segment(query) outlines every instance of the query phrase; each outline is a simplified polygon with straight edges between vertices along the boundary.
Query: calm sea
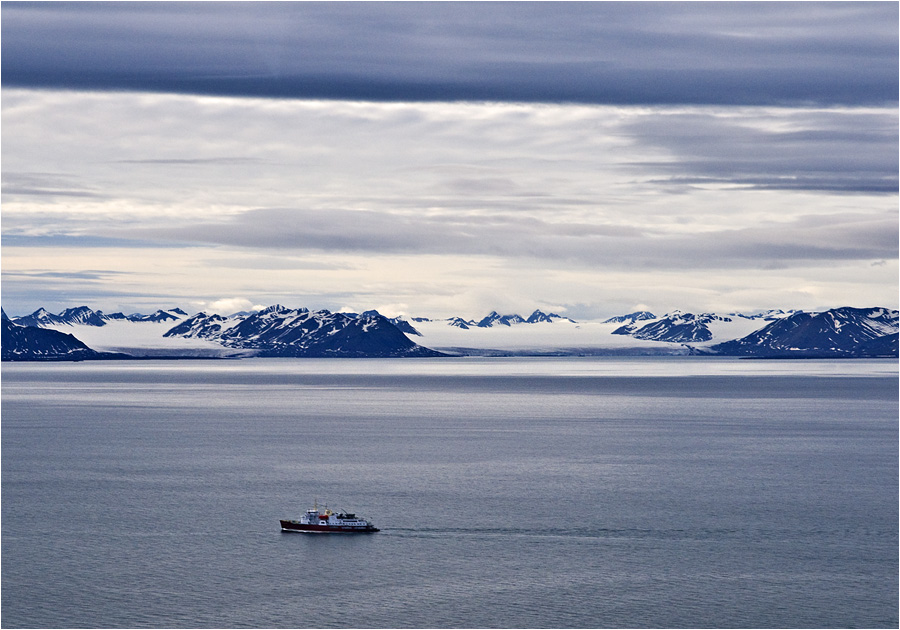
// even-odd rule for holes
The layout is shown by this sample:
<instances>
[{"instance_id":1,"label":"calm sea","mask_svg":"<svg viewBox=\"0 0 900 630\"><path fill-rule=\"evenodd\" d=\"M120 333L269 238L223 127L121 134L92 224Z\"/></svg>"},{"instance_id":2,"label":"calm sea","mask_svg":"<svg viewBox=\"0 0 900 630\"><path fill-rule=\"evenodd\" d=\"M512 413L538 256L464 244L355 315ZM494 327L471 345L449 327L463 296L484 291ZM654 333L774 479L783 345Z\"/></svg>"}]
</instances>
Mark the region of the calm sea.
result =
<instances>
[{"instance_id":1,"label":"calm sea","mask_svg":"<svg viewBox=\"0 0 900 630\"><path fill-rule=\"evenodd\" d=\"M686 358L164 361L2 365L2 627L235 627L352 628L459 627L898 627L898 366L896 361L751 361ZM370 535L328 536L280 532L279 518L297 517L315 502L369 517L383 531Z\"/></svg>"}]
</instances>

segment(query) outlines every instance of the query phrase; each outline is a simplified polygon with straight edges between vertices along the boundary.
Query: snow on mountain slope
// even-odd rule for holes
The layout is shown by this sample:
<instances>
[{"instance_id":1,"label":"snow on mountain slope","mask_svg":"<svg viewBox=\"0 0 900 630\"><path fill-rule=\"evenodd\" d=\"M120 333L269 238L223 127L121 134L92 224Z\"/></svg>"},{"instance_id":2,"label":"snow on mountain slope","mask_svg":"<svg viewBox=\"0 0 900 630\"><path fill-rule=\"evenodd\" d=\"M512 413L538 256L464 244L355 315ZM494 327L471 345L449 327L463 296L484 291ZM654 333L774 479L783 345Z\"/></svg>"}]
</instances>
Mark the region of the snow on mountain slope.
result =
<instances>
[{"instance_id":1,"label":"snow on mountain slope","mask_svg":"<svg viewBox=\"0 0 900 630\"><path fill-rule=\"evenodd\" d=\"M392 322L374 311L368 311L362 314L333 313L326 310L312 312L305 308L289 309L277 304L250 315L227 318L200 313L184 321L165 333L166 338L182 337L210 339L230 348L258 351L259 356L276 357L388 357L437 356L437 353L412 341ZM409 327L409 334L415 335L416 331Z\"/></svg>"},{"instance_id":2,"label":"snow on mountain slope","mask_svg":"<svg viewBox=\"0 0 900 630\"><path fill-rule=\"evenodd\" d=\"M447 320L418 321L415 326L421 336L415 338L418 343L439 351L450 351L454 349L493 350L520 352L549 352L573 349L608 349L616 351L628 348L636 348L646 351L676 351L685 349L667 343L639 341L628 337L611 335L618 325L598 322L575 323L568 321L543 322L505 326L482 327L472 326L464 329Z\"/></svg>"},{"instance_id":3,"label":"snow on mountain slope","mask_svg":"<svg viewBox=\"0 0 900 630\"><path fill-rule=\"evenodd\" d=\"M346 357L371 356L433 356L437 354L411 341L390 321L373 311L362 315L349 315L324 311L310 312L307 308L291 309L275 305L254 313L236 314L229 317L199 313L191 317L179 309L160 310L150 315L136 314L120 318L112 318L94 313L85 307L67 310L64 317L50 314L41 309L27 318L44 328L71 334L91 348L99 351L124 353L139 357L339 356Z\"/></svg>"},{"instance_id":4,"label":"snow on mountain slope","mask_svg":"<svg viewBox=\"0 0 900 630\"><path fill-rule=\"evenodd\" d=\"M637 339L690 344L694 345L720 341L724 338L735 338L731 335L746 334L756 329L761 325L758 319L751 317L724 316L711 313L696 314L674 311L658 318L653 317L628 323L615 330L613 334L620 335L628 335Z\"/></svg>"},{"instance_id":5,"label":"snow on mountain slope","mask_svg":"<svg viewBox=\"0 0 900 630\"><path fill-rule=\"evenodd\" d=\"M418 343L437 350L451 352L476 352L503 351L523 354L531 352L538 354L564 353L657 354L689 354L692 348L702 348L709 345L745 336L768 323L760 319L707 314L701 317L675 312L660 318L647 313L611 318L606 320L576 322L564 318L529 323L509 318L510 324L481 327L459 317L443 320L415 319L415 327L421 336L416 339ZM656 327L657 337L649 334L639 337L618 332L626 321L631 323L633 333L645 326ZM702 327L702 341L695 335L678 335L677 325L694 326L697 319ZM468 327L461 326L460 321L469 323Z\"/></svg>"},{"instance_id":6,"label":"snow on mountain slope","mask_svg":"<svg viewBox=\"0 0 900 630\"><path fill-rule=\"evenodd\" d=\"M602 320L576 322L561 316L536 311L527 319L517 315L500 315L494 312L482 319L447 319L411 318L415 325L398 318L388 320L372 310L362 314L292 309L276 305L255 313L242 313L227 317L199 313L190 317L181 310L158 311L151 316L107 316L79 306L54 316L41 309L26 318L39 322L41 327L71 334L94 350L148 357L183 356L205 357L264 356L426 356L429 349L450 354L596 355L679 355L696 353L751 354L791 351L799 347L839 352L845 357L864 352L881 356L897 345L896 339L881 339L897 332L897 312L886 309L835 309L818 313L768 311L763 313L695 314L674 311L658 317L646 311Z\"/></svg>"},{"instance_id":7,"label":"snow on mountain slope","mask_svg":"<svg viewBox=\"0 0 900 630\"><path fill-rule=\"evenodd\" d=\"M898 311L881 308L864 309L843 307L817 313L795 312L788 316L771 322L762 328L745 337L713 345L711 351L731 355L756 356L824 356L847 357L872 356L896 356L898 325Z\"/></svg>"},{"instance_id":8,"label":"snow on mountain slope","mask_svg":"<svg viewBox=\"0 0 900 630\"><path fill-rule=\"evenodd\" d=\"M83 343L70 334L33 326L25 326L16 324L5 317L2 322L2 357L3 361L27 360L86 360L100 358L100 354L89 348Z\"/></svg>"},{"instance_id":9,"label":"snow on mountain slope","mask_svg":"<svg viewBox=\"0 0 900 630\"><path fill-rule=\"evenodd\" d=\"M708 342L691 344L701 348L717 343L737 338L743 337L757 330L769 322L762 319L730 316L730 321L726 321L722 319L713 319L706 324L712 335L711 339Z\"/></svg>"},{"instance_id":10,"label":"snow on mountain slope","mask_svg":"<svg viewBox=\"0 0 900 630\"><path fill-rule=\"evenodd\" d=\"M186 356L209 357L234 356L235 352L215 342L204 339L164 338L163 334L172 327L172 320L156 321L111 320L103 326L56 324L47 328L71 334L91 348L98 351L126 353L135 356Z\"/></svg>"},{"instance_id":11,"label":"snow on mountain slope","mask_svg":"<svg viewBox=\"0 0 900 630\"><path fill-rule=\"evenodd\" d=\"M647 311L639 311L628 314L614 317L604 320L604 323L617 323L621 324L628 323L633 323L638 321L656 319L656 316Z\"/></svg>"}]
</instances>

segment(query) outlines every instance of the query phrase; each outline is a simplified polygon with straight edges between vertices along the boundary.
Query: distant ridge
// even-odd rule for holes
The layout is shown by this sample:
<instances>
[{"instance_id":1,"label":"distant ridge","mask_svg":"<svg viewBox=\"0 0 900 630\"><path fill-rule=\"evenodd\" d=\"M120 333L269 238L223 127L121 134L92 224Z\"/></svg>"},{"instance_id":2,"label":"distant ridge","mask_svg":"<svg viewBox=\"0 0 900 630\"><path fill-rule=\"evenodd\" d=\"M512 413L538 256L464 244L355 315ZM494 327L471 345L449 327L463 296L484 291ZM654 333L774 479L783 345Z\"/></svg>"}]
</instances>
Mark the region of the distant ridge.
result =
<instances>
[{"instance_id":1,"label":"distant ridge","mask_svg":"<svg viewBox=\"0 0 900 630\"><path fill-rule=\"evenodd\" d=\"M103 353L94 351L70 334L32 326L19 325L4 317L2 321L2 335L0 357L5 361L74 361L131 358L126 355L115 353Z\"/></svg>"},{"instance_id":2,"label":"distant ridge","mask_svg":"<svg viewBox=\"0 0 900 630\"><path fill-rule=\"evenodd\" d=\"M149 315L145 315L138 313L127 315L121 313L105 314L101 311L94 311L85 305L66 309L56 316L41 307L29 315L11 319L16 323L23 326L49 327L56 325L77 325L104 326L108 321L123 320L138 322L176 321L188 315L178 307L167 311L161 309Z\"/></svg>"},{"instance_id":3,"label":"distant ridge","mask_svg":"<svg viewBox=\"0 0 900 630\"><path fill-rule=\"evenodd\" d=\"M482 328L491 327L495 325L500 325L509 326L513 324L525 323L527 321L517 314L507 315L501 315L495 311L493 311L477 323L476 326Z\"/></svg>"},{"instance_id":4,"label":"distant ridge","mask_svg":"<svg viewBox=\"0 0 900 630\"><path fill-rule=\"evenodd\" d=\"M82 326L102 327L113 321L126 321L141 325L169 323L176 324L161 334L163 338L179 337L212 340L224 347L242 351L243 356L252 355L266 357L436 357L445 355L414 343L403 333L418 334L408 323L398 320L399 326L372 310L360 315L335 314L325 311L310 312L307 308L289 309L281 305L274 305L260 311L229 316L201 313L188 317L182 309L158 310L150 315L135 314L106 316L102 312L83 307L72 308L55 315L41 308L29 315L13 320L4 319L4 360L70 360L90 358L121 358L129 355L96 352L71 334L60 332L57 328ZM194 354L186 351L185 357L194 358ZM171 358L177 358L178 354L166 354Z\"/></svg>"},{"instance_id":5,"label":"distant ridge","mask_svg":"<svg viewBox=\"0 0 900 630\"><path fill-rule=\"evenodd\" d=\"M613 317L604 321L604 323L623 323L627 322L632 323L645 320L656 319L656 317L653 313L646 311L639 311L625 315Z\"/></svg>"},{"instance_id":6,"label":"distant ridge","mask_svg":"<svg viewBox=\"0 0 900 630\"><path fill-rule=\"evenodd\" d=\"M237 315L228 318L200 313L182 322L166 332L163 337L204 338L214 340L229 348L255 350L258 356L273 357L408 357L444 356L440 353L413 343L397 325L375 311L369 311L361 314L332 313L326 310L312 312L305 308L289 309L279 305L275 305L247 316ZM414 329L409 334L419 334Z\"/></svg>"},{"instance_id":7,"label":"distant ridge","mask_svg":"<svg viewBox=\"0 0 900 630\"><path fill-rule=\"evenodd\" d=\"M496 311L493 311L479 321L469 320L459 317L453 317L447 320L448 325L466 329L473 327L484 328L488 328L499 325L502 326L511 326L521 324L550 323L557 321L567 321L573 323L575 322L570 319L554 313L546 314L537 308L529 317L525 318L518 314L508 314L502 315Z\"/></svg>"},{"instance_id":8,"label":"distant ridge","mask_svg":"<svg viewBox=\"0 0 900 630\"><path fill-rule=\"evenodd\" d=\"M843 307L819 313L797 312L772 322L761 329L745 337L711 346L710 351L720 354L734 356L777 357L785 356L846 357L898 357L898 311L881 308L866 309Z\"/></svg>"},{"instance_id":9,"label":"distant ridge","mask_svg":"<svg viewBox=\"0 0 900 630\"><path fill-rule=\"evenodd\" d=\"M149 315L115 313L108 315L81 305L53 315L41 307L29 315L11 319L1 308L4 324L3 360L79 360L83 358L110 358L110 354L95 350L119 350L145 358L336 357L431 357L466 354L482 356L548 356L707 355L769 358L854 357L898 357L898 311L885 308L838 308L820 312L773 310L754 313L687 313L677 310L658 317L644 310L599 321L577 322L559 315L535 310L528 318L494 311L480 320L411 318L386 318L373 309L358 313L335 313L325 310L293 309L277 304L258 311L221 315L201 312L189 317L181 308L160 309Z\"/></svg>"},{"instance_id":10,"label":"distant ridge","mask_svg":"<svg viewBox=\"0 0 900 630\"><path fill-rule=\"evenodd\" d=\"M637 339L661 341L676 343L692 343L709 341L714 337L708 325L715 321L731 322L731 318L709 313L698 315L676 311L654 321L640 326L633 322L644 321L650 318L641 317L626 325L616 330L611 334L629 335Z\"/></svg>"}]
</instances>

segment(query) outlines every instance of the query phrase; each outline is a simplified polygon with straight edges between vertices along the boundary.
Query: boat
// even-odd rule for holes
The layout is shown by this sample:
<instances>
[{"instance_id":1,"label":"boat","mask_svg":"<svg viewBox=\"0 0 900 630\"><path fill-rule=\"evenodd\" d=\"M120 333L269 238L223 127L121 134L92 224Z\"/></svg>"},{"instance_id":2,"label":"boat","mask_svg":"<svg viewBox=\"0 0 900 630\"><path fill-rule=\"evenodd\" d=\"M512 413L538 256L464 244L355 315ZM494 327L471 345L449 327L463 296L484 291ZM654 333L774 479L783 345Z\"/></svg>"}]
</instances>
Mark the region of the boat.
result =
<instances>
[{"instance_id":1,"label":"boat","mask_svg":"<svg viewBox=\"0 0 900 630\"><path fill-rule=\"evenodd\" d=\"M380 531L371 522L352 513L344 512L334 512L326 507L320 509L316 503L315 507L307 511L299 520L287 519L280 519L282 531L312 533L372 533Z\"/></svg>"}]
</instances>

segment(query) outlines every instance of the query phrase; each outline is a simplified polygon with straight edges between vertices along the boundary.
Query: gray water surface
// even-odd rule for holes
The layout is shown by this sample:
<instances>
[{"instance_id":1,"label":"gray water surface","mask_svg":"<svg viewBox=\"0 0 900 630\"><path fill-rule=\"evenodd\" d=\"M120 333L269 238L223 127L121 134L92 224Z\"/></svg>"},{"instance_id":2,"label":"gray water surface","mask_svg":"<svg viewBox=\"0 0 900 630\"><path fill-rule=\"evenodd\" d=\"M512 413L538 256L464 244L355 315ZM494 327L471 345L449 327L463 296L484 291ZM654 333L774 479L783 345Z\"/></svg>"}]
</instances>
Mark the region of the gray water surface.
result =
<instances>
[{"instance_id":1,"label":"gray water surface","mask_svg":"<svg viewBox=\"0 0 900 630\"><path fill-rule=\"evenodd\" d=\"M896 361L750 361L698 359L506 359L164 361L2 365L2 623L4 627L891 627L898 626L898 397ZM372 535L329 536L280 532L279 518L296 518L316 500L371 518L382 531Z\"/></svg>"}]
</instances>

